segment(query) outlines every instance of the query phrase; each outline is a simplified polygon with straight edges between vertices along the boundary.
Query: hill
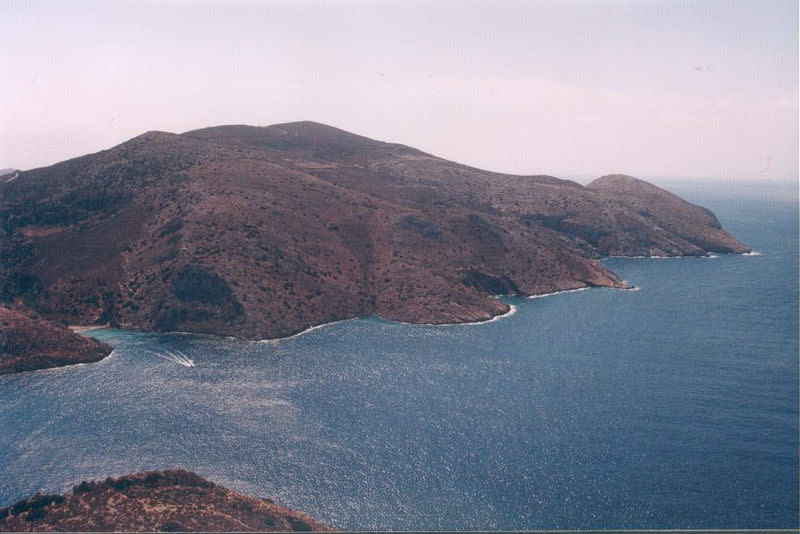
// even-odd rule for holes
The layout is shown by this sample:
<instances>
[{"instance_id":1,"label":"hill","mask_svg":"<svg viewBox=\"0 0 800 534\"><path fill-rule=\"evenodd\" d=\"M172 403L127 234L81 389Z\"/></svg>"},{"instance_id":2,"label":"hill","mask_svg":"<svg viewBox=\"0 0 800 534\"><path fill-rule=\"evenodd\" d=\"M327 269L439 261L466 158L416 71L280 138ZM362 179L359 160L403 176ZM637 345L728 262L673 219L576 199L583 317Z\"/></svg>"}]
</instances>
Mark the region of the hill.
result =
<instances>
[{"instance_id":1,"label":"hill","mask_svg":"<svg viewBox=\"0 0 800 534\"><path fill-rule=\"evenodd\" d=\"M113 348L96 340L78 335L65 328L37 318L31 318L20 312L0 307L0 374L10 373L99 361L109 355Z\"/></svg>"},{"instance_id":2,"label":"hill","mask_svg":"<svg viewBox=\"0 0 800 534\"><path fill-rule=\"evenodd\" d=\"M169 470L140 473L94 482L83 482L75 486L70 494L62 495L37 495L0 510L0 531L26 531L95 532L118 531L134 532L181 531L323 531L332 529L307 516L275 504L271 500L253 498L234 492L204 479L193 473L181 470Z\"/></svg>"},{"instance_id":3,"label":"hill","mask_svg":"<svg viewBox=\"0 0 800 534\"><path fill-rule=\"evenodd\" d=\"M285 336L328 321L375 314L391 319L422 323L448 323L486 320L509 309L494 294L530 295L588 286L629 287L596 260L605 255L695 255L749 251L721 228L713 214L650 184L625 176L604 177L587 186L548 176L510 176L463 166L400 144L379 142L314 122L298 122L267 127L221 126L182 133L148 132L113 148L46 167L21 172L14 181L0 183L0 230L7 237L0 245L0 300L30 308L48 318L75 324L109 323L128 328L206 332L255 339Z\"/></svg>"}]
</instances>

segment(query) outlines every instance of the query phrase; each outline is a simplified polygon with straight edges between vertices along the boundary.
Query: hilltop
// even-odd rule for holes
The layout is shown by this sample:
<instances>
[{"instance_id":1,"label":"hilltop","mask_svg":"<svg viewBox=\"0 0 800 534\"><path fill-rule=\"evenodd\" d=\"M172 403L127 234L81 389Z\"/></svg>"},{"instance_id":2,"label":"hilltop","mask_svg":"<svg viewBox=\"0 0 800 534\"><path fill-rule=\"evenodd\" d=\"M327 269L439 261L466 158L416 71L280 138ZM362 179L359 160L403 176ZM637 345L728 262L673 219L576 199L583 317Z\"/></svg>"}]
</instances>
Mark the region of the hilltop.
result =
<instances>
[{"instance_id":1,"label":"hilltop","mask_svg":"<svg viewBox=\"0 0 800 534\"><path fill-rule=\"evenodd\" d=\"M493 294L530 295L589 286L627 288L627 284L597 261L601 256L692 255L746 252L750 250L723 230L713 213L638 179L619 175L600 178L587 186L549 176L515 176L490 172L451 162L400 144L377 141L317 123L301 122L264 127L221 126L182 133L148 132L113 148L46 167L19 172L15 180L0 183L0 229L6 237L0 244L0 300L70 324L104 324L158 331L195 331L255 339L285 336L328 321L370 315L417 323L448 323L486 320L509 310Z\"/></svg>"},{"instance_id":2,"label":"hilltop","mask_svg":"<svg viewBox=\"0 0 800 534\"><path fill-rule=\"evenodd\" d=\"M98 481L85 481L74 486L72 492L65 495L36 495L0 510L0 531L28 531L93 532L116 531L136 532L179 531L208 531L212 532L235 531L330 531L329 527L303 514L280 506L267 499L254 498L234 492L184 470L146 472Z\"/></svg>"}]
</instances>

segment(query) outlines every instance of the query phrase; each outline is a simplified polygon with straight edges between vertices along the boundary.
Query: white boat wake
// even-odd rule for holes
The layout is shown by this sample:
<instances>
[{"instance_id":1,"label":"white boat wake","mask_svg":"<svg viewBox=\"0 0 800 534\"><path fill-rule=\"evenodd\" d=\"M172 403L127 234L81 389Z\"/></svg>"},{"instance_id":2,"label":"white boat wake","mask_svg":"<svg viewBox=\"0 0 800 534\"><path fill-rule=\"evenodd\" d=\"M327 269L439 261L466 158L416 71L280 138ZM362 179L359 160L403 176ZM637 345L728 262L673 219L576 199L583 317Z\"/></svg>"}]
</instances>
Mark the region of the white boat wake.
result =
<instances>
[{"instance_id":1,"label":"white boat wake","mask_svg":"<svg viewBox=\"0 0 800 534\"><path fill-rule=\"evenodd\" d=\"M166 350L163 352L158 352L150 350L146 351L156 356L171 362L187 367L194 367L195 365L194 361L183 353L182 351L178 350L174 352Z\"/></svg>"}]
</instances>

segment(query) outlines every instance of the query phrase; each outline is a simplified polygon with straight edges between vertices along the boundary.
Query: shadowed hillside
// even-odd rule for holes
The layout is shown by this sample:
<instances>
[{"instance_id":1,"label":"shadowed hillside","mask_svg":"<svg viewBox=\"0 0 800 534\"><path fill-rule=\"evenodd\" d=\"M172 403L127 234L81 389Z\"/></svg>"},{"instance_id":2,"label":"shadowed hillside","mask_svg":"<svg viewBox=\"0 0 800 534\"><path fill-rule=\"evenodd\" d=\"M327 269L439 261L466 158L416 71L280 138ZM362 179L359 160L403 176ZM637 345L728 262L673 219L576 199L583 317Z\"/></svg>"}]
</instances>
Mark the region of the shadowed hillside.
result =
<instances>
[{"instance_id":1,"label":"shadowed hillside","mask_svg":"<svg viewBox=\"0 0 800 534\"><path fill-rule=\"evenodd\" d=\"M109 355L112 350L110 346L93 339L84 337L74 333L65 327L59 327L47 321L32 318L16 311L0 307L0 374L10 373L99 361Z\"/></svg>"}]
</instances>

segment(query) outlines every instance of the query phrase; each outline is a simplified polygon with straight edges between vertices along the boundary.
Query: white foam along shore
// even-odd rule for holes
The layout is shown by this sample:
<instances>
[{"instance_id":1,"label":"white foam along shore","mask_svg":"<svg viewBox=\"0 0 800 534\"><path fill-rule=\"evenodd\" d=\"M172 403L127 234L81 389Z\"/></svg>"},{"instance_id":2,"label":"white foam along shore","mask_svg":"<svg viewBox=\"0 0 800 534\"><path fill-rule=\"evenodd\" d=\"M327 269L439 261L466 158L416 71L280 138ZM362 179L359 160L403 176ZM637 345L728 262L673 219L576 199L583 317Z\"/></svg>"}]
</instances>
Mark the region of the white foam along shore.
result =
<instances>
[{"instance_id":1,"label":"white foam along shore","mask_svg":"<svg viewBox=\"0 0 800 534\"><path fill-rule=\"evenodd\" d=\"M89 325L85 326L81 325L70 325L68 328L75 333L80 333L84 332L104 329L108 329L109 325Z\"/></svg>"},{"instance_id":2,"label":"white foam along shore","mask_svg":"<svg viewBox=\"0 0 800 534\"><path fill-rule=\"evenodd\" d=\"M565 293L569 293L583 291L591 288L587 286L588 287L583 287L563 290L552 292L540 294L529 296L525 298L532 299L543 298L547 297L561 294Z\"/></svg>"},{"instance_id":3,"label":"white foam along shore","mask_svg":"<svg viewBox=\"0 0 800 534\"><path fill-rule=\"evenodd\" d=\"M449 323L413 323L401 321L392 321L401 324L413 326L440 327L465 326L472 325L479 325L494 322L513 315L517 312L517 308L514 304L509 304L509 311L485 320L469 322Z\"/></svg>"},{"instance_id":4,"label":"white foam along shore","mask_svg":"<svg viewBox=\"0 0 800 534\"><path fill-rule=\"evenodd\" d=\"M491 323L513 315L517 313L517 308L514 304L509 304L509 311L503 314L498 315L486 320L462 323L451 323L439 325L433 325L436 326L447 326L470 325L474 325Z\"/></svg>"},{"instance_id":5,"label":"white foam along shore","mask_svg":"<svg viewBox=\"0 0 800 534\"><path fill-rule=\"evenodd\" d=\"M667 255L644 255L632 256L618 255L604 256L603 259L615 259L619 258L624 259L682 259L693 258L706 259L715 258L719 256L712 254L707 255L675 255L671 256Z\"/></svg>"},{"instance_id":6,"label":"white foam along shore","mask_svg":"<svg viewBox=\"0 0 800 534\"><path fill-rule=\"evenodd\" d=\"M509 304L509 311L503 314L498 315L486 320L470 322L448 323L413 323L401 321L391 321L401 324L413 326L443 327L456 326L477 325L490 323L513 315L517 312L517 308L514 304ZM346 321L351 319L344 319L313 326L292 335L283 337L265 339L257 341L257 343L265 343L278 342L298 338L312 331L327 327L328 326Z\"/></svg>"},{"instance_id":7,"label":"white foam along shore","mask_svg":"<svg viewBox=\"0 0 800 534\"><path fill-rule=\"evenodd\" d=\"M115 353L117 349L113 349L110 353L103 358L99 360L91 362L82 362L71 364L45 368L27 370L0 376L11 376L19 374L50 372L62 371L91 365L94 366L108 361Z\"/></svg>"},{"instance_id":8,"label":"white foam along shore","mask_svg":"<svg viewBox=\"0 0 800 534\"><path fill-rule=\"evenodd\" d=\"M688 258L709 259L719 258L719 255L712 253L701 255L649 255L651 256L643 255L636 256L614 255L605 256L601 259L623 258L621 259L684 259ZM744 253L732 253L729 255L754 256L762 256L761 252L754 250Z\"/></svg>"},{"instance_id":9,"label":"white foam along shore","mask_svg":"<svg viewBox=\"0 0 800 534\"><path fill-rule=\"evenodd\" d=\"M293 339L300 337L312 331L316 330L339 323L349 320L350 319L343 319L320 324L309 327L301 331L291 335L282 337L274 338L269 338L257 341L257 343L266 343L275 342Z\"/></svg>"}]
</instances>

